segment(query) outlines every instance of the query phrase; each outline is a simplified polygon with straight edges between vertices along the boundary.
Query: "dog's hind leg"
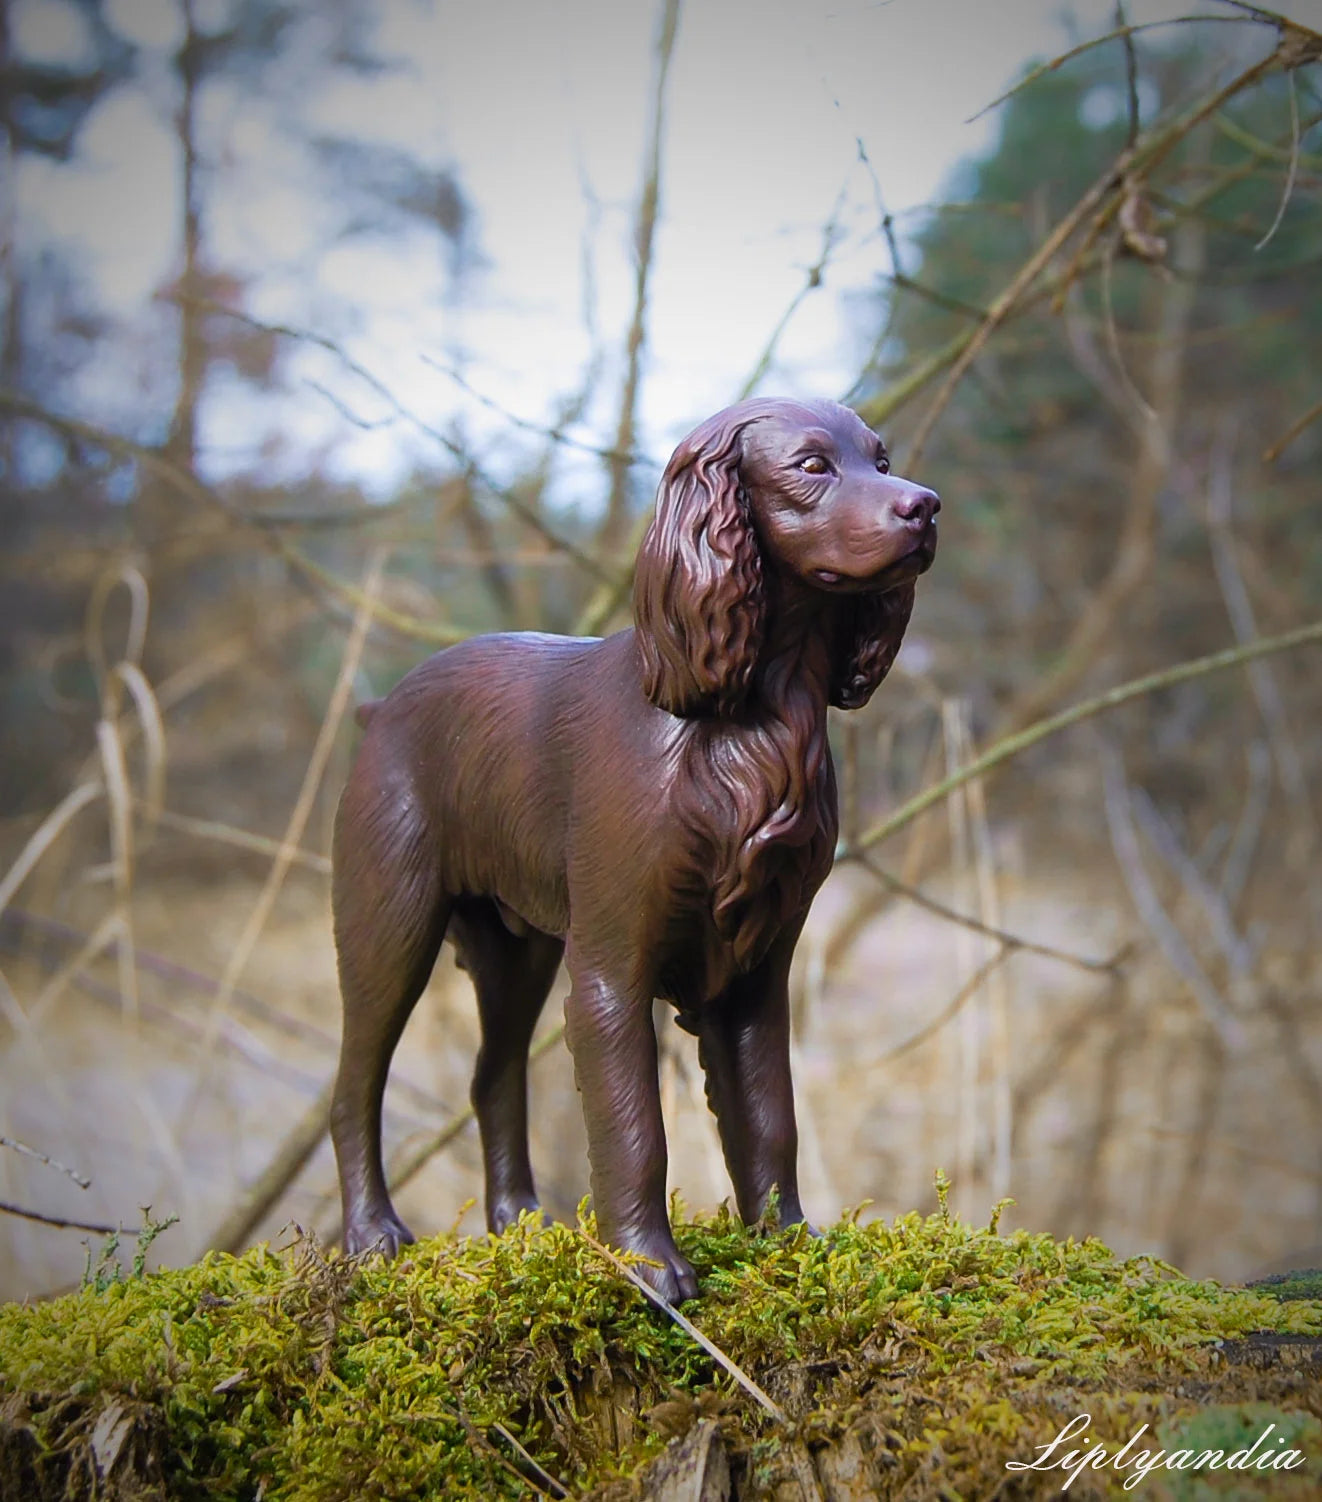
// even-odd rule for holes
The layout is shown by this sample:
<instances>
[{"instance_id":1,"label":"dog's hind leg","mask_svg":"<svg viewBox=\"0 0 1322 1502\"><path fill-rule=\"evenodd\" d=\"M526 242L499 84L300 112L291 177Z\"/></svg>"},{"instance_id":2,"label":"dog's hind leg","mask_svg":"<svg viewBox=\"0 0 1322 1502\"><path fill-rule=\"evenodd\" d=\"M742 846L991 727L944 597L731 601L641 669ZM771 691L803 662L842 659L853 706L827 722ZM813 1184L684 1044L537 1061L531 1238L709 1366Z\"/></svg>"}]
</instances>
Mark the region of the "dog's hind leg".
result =
<instances>
[{"instance_id":1,"label":"dog's hind leg","mask_svg":"<svg viewBox=\"0 0 1322 1502\"><path fill-rule=\"evenodd\" d=\"M341 800L336 822L333 869L333 905L336 947L344 1015L340 1061L330 1117L340 1177L345 1250L352 1254L375 1247L390 1256L414 1238L391 1204L382 1158L382 1102L391 1059L405 1025L430 976L449 918L449 902L442 890L436 853L414 799L403 781L385 774L366 746Z\"/></svg>"},{"instance_id":2,"label":"dog's hind leg","mask_svg":"<svg viewBox=\"0 0 1322 1502\"><path fill-rule=\"evenodd\" d=\"M499 1233L516 1220L522 1211L538 1209L528 1149L527 1055L535 1026L557 972L564 947L562 940L533 930L515 934L503 919L494 903L483 899L457 902L451 919L450 936L476 988L482 1037L472 1085L472 1100L480 1131L484 1163L486 1220L490 1230Z\"/></svg>"},{"instance_id":3,"label":"dog's hind leg","mask_svg":"<svg viewBox=\"0 0 1322 1502\"><path fill-rule=\"evenodd\" d=\"M706 1076L708 1103L716 1119L740 1214L747 1224L761 1218L773 1186L778 1192L780 1225L787 1226L804 1220L797 1179L797 1135L790 1067L789 965L800 923L779 938L770 953L755 970L738 978L721 999L704 1010L698 1020L699 1057Z\"/></svg>"}]
</instances>

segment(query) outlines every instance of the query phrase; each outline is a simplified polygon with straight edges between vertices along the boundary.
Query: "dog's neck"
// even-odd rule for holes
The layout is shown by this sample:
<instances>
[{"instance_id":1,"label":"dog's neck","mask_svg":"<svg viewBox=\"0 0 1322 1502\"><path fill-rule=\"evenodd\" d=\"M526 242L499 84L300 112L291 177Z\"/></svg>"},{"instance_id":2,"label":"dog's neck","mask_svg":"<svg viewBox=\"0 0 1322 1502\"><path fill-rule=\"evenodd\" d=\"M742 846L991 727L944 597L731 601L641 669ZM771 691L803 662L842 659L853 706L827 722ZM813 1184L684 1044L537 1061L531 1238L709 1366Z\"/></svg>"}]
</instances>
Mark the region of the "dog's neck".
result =
<instances>
[{"instance_id":1,"label":"dog's neck","mask_svg":"<svg viewBox=\"0 0 1322 1502\"><path fill-rule=\"evenodd\" d=\"M755 677L753 699L759 706L782 712L792 703L801 711L807 708L814 718L825 718L830 688L834 601L818 592L773 574L765 580L767 625Z\"/></svg>"}]
</instances>

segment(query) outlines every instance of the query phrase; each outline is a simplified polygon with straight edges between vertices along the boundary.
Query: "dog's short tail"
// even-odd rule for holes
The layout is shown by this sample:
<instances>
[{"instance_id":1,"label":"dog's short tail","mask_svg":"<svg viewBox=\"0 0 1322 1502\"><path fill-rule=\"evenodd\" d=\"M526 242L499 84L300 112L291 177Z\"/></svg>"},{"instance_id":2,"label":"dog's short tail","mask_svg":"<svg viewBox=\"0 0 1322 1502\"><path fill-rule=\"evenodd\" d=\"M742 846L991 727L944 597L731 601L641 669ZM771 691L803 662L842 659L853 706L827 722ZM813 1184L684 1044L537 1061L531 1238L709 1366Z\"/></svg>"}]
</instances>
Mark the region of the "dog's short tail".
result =
<instances>
[{"instance_id":1,"label":"dog's short tail","mask_svg":"<svg viewBox=\"0 0 1322 1502\"><path fill-rule=\"evenodd\" d=\"M379 699L365 702L357 707L354 712L354 720L360 728L366 728L383 701Z\"/></svg>"}]
</instances>

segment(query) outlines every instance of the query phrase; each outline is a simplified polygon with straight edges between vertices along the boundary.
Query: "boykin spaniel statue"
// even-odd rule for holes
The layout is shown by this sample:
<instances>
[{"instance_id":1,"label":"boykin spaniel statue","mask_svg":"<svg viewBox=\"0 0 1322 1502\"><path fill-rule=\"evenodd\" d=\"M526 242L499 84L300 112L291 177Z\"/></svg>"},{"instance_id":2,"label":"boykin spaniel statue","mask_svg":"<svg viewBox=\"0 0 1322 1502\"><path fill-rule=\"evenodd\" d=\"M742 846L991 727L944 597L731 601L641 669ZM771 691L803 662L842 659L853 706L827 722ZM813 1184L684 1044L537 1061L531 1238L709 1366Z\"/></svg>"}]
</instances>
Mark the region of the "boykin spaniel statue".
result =
<instances>
[{"instance_id":1,"label":"boykin spaniel statue","mask_svg":"<svg viewBox=\"0 0 1322 1502\"><path fill-rule=\"evenodd\" d=\"M601 640L526 633L484 635L436 653L358 717L367 730L339 807L334 843L333 910L345 1023L332 1117L349 1253L376 1247L391 1255L413 1238L391 1206L381 1155L382 1100L392 1053L447 935L476 986L482 1038L471 1091L484 1155L487 1225L497 1233L537 1202L528 1153L527 1056L532 1033L563 956L571 981L565 1024L587 1126L594 1206L602 1239L652 1260L639 1271L670 1301L696 1295L696 1276L671 1237L652 1000L664 997L695 1036L740 1215L756 1220L776 1185L781 1224L801 1222L786 987L794 945L837 844L837 794L827 734L827 708L864 706L895 660L914 601L915 581L934 561L938 498L932 490L890 474L884 444L852 411L835 403L754 398L715 415L679 443L661 478L654 519L637 558L633 627Z\"/></svg>"}]
</instances>

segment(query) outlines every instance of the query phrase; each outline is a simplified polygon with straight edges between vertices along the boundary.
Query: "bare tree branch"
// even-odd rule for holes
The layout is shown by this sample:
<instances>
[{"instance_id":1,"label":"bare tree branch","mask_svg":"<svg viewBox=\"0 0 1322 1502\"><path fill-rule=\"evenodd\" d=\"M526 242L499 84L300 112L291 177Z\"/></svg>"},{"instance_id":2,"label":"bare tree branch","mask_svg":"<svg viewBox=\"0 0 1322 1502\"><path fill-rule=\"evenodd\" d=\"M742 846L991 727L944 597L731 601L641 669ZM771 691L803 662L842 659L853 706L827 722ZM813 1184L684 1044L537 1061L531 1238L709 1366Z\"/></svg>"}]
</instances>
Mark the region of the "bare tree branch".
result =
<instances>
[{"instance_id":1,"label":"bare tree branch","mask_svg":"<svg viewBox=\"0 0 1322 1502\"><path fill-rule=\"evenodd\" d=\"M957 911L934 899L919 889L899 880L879 865L874 857L862 853L851 857L886 888L939 917L995 940L1010 950L1021 950L1065 963L1091 973L1112 973L1121 967L1133 946L1126 946L1108 959L1094 959L1038 942L984 923L975 918Z\"/></svg>"}]
</instances>

